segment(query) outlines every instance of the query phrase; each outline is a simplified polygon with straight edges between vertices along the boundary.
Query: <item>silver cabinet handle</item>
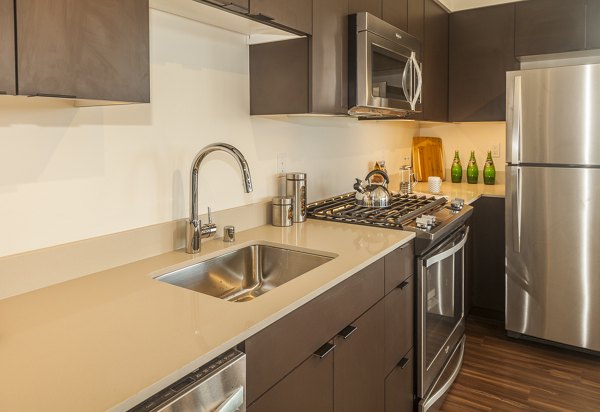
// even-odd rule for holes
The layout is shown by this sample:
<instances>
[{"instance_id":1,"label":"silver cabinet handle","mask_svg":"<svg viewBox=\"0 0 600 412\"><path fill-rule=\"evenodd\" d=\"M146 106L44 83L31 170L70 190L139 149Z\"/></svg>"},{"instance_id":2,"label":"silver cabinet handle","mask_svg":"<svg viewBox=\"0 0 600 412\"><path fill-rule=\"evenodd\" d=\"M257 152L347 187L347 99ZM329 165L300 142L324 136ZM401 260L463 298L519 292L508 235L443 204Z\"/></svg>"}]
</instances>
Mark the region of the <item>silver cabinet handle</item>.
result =
<instances>
[{"instance_id":1,"label":"silver cabinet handle","mask_svg":"<svg viewBox=\"0 0 600 412\"><path fill-rule=\"evenodd\" d=\"M244 387L240 386L235 390L233 394L229 396L226 400L217 407L214 412L234 412L240 409L244 402Z\"/></svg>"},{"instance_id":2,"label":"silver cabinet handle","mask_svg":"<svg viewBox=\"0 0 600 412\"><path fill-rule=\"evenodd\" d=\"M313 354L313 356L316 356L322 359L328 355L336 346L337 345L327 342L329 343L326 343L318 349Z\"/></svg>"},{"instance_id":3,"label":"silver cabinet handle","mask_svg":"<svg viewBox=\"0 0 600 412\"><path fill-rule=\"evenodd\" d=\"M338 333L338 336L342 337L343 339L347 339L358 329L357 327L352 325L348 325L348 326Z\"/></svg>"},{"instance_id":4,"label":"silver cabinet handle","mask_svg":"<svg viewBox=\"0 0 600 412\"><path fill-rule=\"evenodd\" d=\"M406 288L409 284L409 282L405 280L406 281L404 281L400 284L397 286L397 288L402 290Z\"/></svg>"}]
</instances>

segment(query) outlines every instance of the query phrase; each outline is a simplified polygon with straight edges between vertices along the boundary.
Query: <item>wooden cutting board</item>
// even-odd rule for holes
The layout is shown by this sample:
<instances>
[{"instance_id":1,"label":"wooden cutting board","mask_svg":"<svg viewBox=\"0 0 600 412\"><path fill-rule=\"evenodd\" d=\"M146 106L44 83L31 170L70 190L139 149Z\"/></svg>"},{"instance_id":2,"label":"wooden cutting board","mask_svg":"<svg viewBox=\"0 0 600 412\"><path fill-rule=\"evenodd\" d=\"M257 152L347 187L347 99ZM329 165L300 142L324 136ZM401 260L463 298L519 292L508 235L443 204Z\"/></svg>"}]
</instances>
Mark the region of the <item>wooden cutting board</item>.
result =
<instances>
[{"instance_id":1,"label":"wooden cutting board","mask_svg":"<svg viewBox=\"0 0 600 412\"><path fill-rule=\"evenodd\" d=\"M438 137L413 137L412 154L412 158L413 168L415 175L419 181L427 181L429 176L437 176L445 180L444 152L443 151L442 139Z\"/></svg>"}]
</instances>

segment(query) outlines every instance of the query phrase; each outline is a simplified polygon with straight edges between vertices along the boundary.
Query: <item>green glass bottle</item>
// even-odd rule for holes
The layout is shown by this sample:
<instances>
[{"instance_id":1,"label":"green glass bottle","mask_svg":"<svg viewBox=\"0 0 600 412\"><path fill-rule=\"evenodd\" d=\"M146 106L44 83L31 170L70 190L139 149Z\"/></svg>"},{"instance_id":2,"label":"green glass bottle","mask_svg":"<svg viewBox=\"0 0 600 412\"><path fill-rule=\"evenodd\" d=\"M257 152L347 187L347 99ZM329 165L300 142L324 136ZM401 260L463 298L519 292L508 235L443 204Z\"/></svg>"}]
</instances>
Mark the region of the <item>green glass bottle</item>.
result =
<instances>
[{"instance_id":1,"label":"green glass bottle","mask_svg":"<svg viewBox=\"0 0 600 412\"><path fill-rule=\"evenodd\" d=\"M462 179L462 167L458 151L455 151L455 154L453 162L451 169L451 179L453 183L461 183Z\"/></svg>"},{"instance_id":2,"label":"green glass bottle","mask_svg":"<svg viewBox=\"0 0 600 412\"><path fill-rule=\"evenodd\" d=\"M467 171L467 182L470 184L477 184L478 180L478 168L477 163L475 157L475 152L471 150L471 156L468 164Z\"/></svg>"},{"instance_id":3,"label":"green glass bottle","mask_svg":"<svg viewBox=\"0 0 600 412\"><path fill-rule=\"evenodd\" d=\"M484 184L489 185L494 185L495 183L495 168L492 157L492 152L488 151L486 162L485 164L483 173L484 177Z\"/></svg>"}]
</instances>

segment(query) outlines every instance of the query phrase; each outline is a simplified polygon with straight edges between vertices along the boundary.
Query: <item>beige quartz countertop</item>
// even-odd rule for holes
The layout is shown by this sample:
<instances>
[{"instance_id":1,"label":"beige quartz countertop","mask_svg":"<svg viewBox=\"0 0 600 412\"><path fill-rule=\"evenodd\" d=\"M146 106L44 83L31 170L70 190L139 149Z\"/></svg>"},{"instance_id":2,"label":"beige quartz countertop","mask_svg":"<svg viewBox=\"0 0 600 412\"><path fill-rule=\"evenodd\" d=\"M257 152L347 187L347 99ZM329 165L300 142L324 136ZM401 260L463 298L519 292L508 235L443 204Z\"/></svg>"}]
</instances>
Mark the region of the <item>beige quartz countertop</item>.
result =
<instances>
[{"instance_id":1,"label":"beige quartz countertop","mask_svg":"<svg viewBox=\"0 0 600 412\"><path fill-rule=\"evenodd\" d=\"M460 183L453 183L445 181L442 184L440 195L448 196L450 199L459 198L464 199L467 204L471 204L482 196L503 197L505 196L505 184L500 184L492 185ZM429 193L428 184L429 183L423 182L416 184L415 190L416 192Z\"/></svg>"},{"instance_id":2,"label":"beige quartz countertop","mask_svg":"<svg viewBox=\"0 0 600 412\"><path fill-rule=\"evenodd\" d=\"M414 233L310 220L289 228L264 226L238 233L236 243L228 244L215 240L204 242L201 256L192 256L180 251L172 252L0 301L0 411L78 411L125 410L232 347L411 239ZM295 248L323 251L338 257L250 302L233 303L154 280L154 276L165 272L165 268L176 267L207 259L226 250L237 249L255 241L278 243Z\"/></svg>"}]
</instances>

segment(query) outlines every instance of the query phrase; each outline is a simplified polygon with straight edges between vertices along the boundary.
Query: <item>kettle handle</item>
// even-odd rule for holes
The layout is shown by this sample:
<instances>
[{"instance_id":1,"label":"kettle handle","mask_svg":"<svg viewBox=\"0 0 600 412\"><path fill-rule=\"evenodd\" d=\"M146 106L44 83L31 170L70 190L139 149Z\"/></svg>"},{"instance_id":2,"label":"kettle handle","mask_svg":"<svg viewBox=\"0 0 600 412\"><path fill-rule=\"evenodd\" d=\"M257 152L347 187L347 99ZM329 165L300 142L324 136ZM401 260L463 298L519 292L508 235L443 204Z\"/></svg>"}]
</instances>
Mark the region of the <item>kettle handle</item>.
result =
<instances>
[{"instance_id":1,"label":"kettle handle","mask_svg":"<svg viewBox=\"0 0 600 412\"><path fill-rule=\"evenodd\" d=\"M384 180L386 185L389 184L389 178L386 172L385 172L381 170L371 170L373 171L369 172L365 179L366 180L370 183L370 178L374 175L378 174L382 176L383 176Z\"/></svg>"}]
</instances>

